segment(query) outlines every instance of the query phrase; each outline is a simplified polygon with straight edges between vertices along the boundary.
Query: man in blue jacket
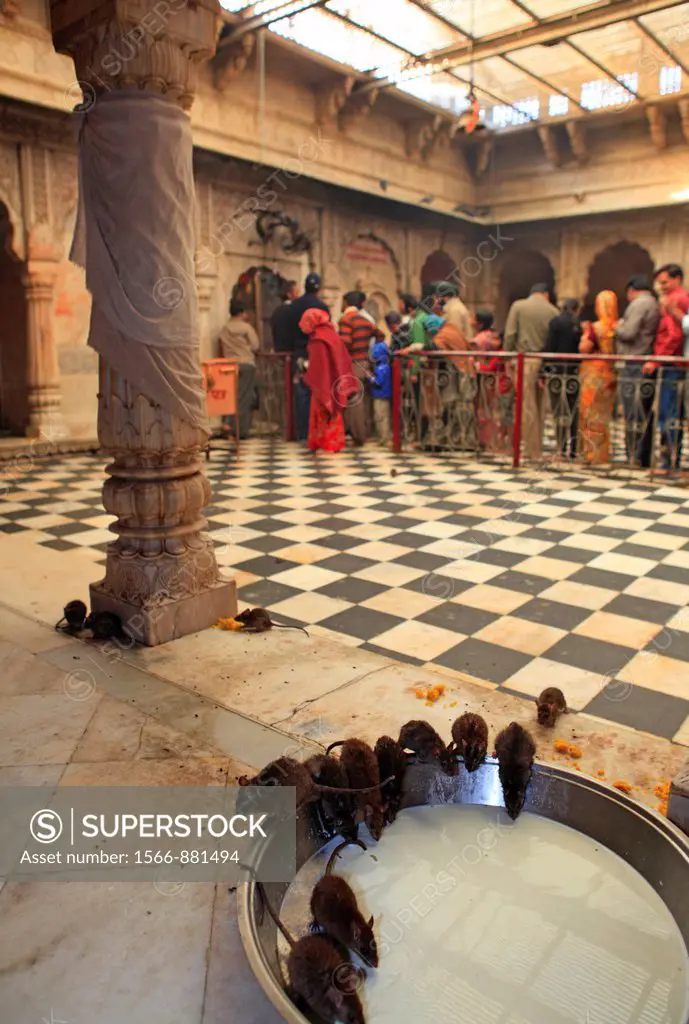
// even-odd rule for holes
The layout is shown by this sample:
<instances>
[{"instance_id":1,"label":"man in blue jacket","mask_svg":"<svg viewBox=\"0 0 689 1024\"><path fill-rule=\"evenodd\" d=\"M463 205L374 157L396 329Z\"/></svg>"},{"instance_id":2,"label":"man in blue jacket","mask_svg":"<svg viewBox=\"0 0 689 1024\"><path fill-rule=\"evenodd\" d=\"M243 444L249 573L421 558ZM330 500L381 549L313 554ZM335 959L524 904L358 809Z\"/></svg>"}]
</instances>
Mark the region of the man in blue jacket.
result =
<instances>
[{"instance_id":1,"label":"man in blue jacket","mask_svg":"<svg viewBox=\"0 0 689 1024\"><path fill-rule=\"evenodd\" d=\"M392 375L390 353L387 345L384 339L376 342L372 346L370 356L373 367L371 386L371 394L373 398L374 418L376 430L380 443L385 446L389 445L391 434L391 410L392 388Z\"/></svg>"}]
</instances>

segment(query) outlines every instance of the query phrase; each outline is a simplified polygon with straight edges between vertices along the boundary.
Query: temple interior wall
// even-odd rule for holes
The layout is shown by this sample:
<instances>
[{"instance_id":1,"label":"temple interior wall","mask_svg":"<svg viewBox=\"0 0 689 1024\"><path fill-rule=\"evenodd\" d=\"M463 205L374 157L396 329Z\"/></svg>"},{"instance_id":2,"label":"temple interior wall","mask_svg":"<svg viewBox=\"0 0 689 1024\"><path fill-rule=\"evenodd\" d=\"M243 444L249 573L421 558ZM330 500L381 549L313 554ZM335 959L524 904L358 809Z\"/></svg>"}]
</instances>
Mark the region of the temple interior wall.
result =
<instances>
[{"instance_id":1,"label":"temple interior wall","mask_svg":"<svg viewBox=\"0 0 689 1024\"><path fill-rule=\"evenodd\" d=\"M587 297L610 278L671 259L689 264L689 206L673 198L687 190L688 146L677 111L669 107L665 147L652 141L646 119L622 117L613 130L597 121L573 141L562 125L541 139L536 131L508 133L464 145L446 138L426 108L385 94L367 111L349 111L338 92L341 76L272 40L266 48L267 88L262 102L255 55L232 75L215 63L203 68L192 115L196 154L201 359L214 356L233 287L251 270L301 281L309 269L320 271L326 296L337 316L343 293L357 286L368 293L371 309L381 318L401 290L419 293L423 277L455 266L468 305L494 309L501 324L508 304L536 273L551 273L558 297ZM26 314L21 281L38 239L49 248L55 277L52 324L66 425L73 437L95 437L97 358L87 344L90 303L82 271L67 261L76 210L76 118L69 113L81 96L71 61L54 52L43 0L25 0L17 17L0 16L0 223L5 251L0 264L0 426L14 433L23 433L26 417ZM302 239L296 249L288 229L270 224L270 213L292 219ZM263 328L266 322L266 305L257 314Z\"/></svg>"}]
</instances>

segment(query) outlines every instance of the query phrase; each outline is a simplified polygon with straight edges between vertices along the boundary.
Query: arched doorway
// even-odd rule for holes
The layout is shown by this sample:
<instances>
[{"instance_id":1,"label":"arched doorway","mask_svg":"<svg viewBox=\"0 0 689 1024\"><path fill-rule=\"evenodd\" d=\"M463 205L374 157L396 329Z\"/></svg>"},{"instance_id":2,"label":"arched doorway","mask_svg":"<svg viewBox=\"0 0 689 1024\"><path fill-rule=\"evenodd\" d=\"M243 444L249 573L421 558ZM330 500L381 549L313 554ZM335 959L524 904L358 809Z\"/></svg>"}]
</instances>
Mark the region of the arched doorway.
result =
<instances>
[{"instance_id":1,"label":"arched doorway","mask_svg":"<svg viewBox=\"0 0 689 1024\"><path fill-rule=\"evenodd\" d=\"M551 301L556 302L555 281L555 272L548 258L540 252L528 250L513 254L501 270L499 282L498 323L504 325L510 307L515 300L526 298L535 284L545 283L550 291Z\"/></svg>"},{"instance_id":2,"label":"arched doorway","mask_svg":"<svg viewBox=\"0 0 689 1024\"><path fill-rule=\"evenodd\" d=\"M618 297L620 315L627 307L626 289L627 283L632 274L646 275L652 283L655 269L654 262L648 251L638 244L626 241L621 241L604 249L595 256L589 270L584 315L591 319L594 312L595 297L602 290L613 290Z\"/></svg>"},{"instance_id":3,"label":"arched doorway","mask_svg":"<svg viewBox=\"0 0 689 1024\"><path fill-rule=\"evenodd\" d=\"M24 435L28 420L27 366L27 313L25 293L22 277L24 264L16 255L13 248L13 227L7 207L0 201L0 311L0 419L0 435Z\"/></svg>"},{"instance_id":4,"label":"arched doorway","mask_svg":"<svg viewBox=\"0 0 689 1024\"><path fill-rule=\"evenodd\" d=\"M435 282L447 280L453 276L457 268L457 264L446 251L440 249L431 253L427 258L421 270L421 287Z\"/></svg>"},{"instance_id":5,"label":"arched doorway","mask_svg":"<svg viewBox=\"0 0 689 1024\"><path fill-rule=\"evenodd\" d=\"M373 290L367 297L365 308L379 326L383 326L385 314L389 312L394 307L387 295L379 290ZM394 306L396 309L396 302Z\"/></svg>"},{"instance_id":6,"label":"arched doorway","mask_svg":"<svg viewBox=\"0 0 689 1024\"><path fill-rule=\"evenodd\" d=\"M259 335L262 351L273 351L273 341L270 321L274 311L281 301L281 294L288 281L285 277L265 266L252 267L240 276L232 291L232 299L239 299L244 302L249 313L249 318Z\"/></svg>"}]
</instances>

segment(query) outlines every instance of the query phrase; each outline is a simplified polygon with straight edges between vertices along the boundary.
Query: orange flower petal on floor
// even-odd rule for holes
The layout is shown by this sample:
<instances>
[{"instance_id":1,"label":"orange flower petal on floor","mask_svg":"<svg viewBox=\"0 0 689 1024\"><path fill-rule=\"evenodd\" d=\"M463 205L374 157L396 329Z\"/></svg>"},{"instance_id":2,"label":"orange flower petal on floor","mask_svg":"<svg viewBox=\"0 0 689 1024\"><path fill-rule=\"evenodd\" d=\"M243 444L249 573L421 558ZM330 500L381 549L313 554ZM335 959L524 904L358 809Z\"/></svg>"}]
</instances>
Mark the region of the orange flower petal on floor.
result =
<instances>
[{"instance_id":1,"label":"orange flower petal on floor","mask_svg":"<svg viewBox=\"0 0 689 1024\"><path fill-rule=\"evenodd\" d=\"M222 618L215 624L215 628L225 631L239 631L244 628L244 624L231 618Z\"/></svg>"}]
</instances>

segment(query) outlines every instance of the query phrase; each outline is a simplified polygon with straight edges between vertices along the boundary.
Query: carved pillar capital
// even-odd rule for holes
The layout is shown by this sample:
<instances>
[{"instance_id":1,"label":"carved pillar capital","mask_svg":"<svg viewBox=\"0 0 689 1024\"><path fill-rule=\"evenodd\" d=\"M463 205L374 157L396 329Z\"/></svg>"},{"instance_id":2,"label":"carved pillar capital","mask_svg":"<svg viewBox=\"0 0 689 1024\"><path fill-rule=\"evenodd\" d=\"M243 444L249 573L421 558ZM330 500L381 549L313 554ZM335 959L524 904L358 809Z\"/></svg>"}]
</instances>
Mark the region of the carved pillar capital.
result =
<instances>
[{"instance_id":1,"label":"carved pillar capital","mask_svg":"<svg viewBox=\"0 0 689 1024\"><path fill-rule=\"evenodd\" d=\"M79 84L84 94L84 106L91 106L99 95L113 90L132 89L156 93L171 99L187 110L191 107L195 91L198 65L213 56L220 26L220 8L217 0L113 0L100 3L93 0L78 5L74 0L50 0L51 24L56 51L73 56Z\"/></svg>"},{"instance_id":2,"label":"carved pillar capital","mask_svg":"<svg viewBox=\"0 0 689 1024\"><path fill-rule=\"evenodd\" d=\"M52 300L55 283L58 269L57 264L49 263L40 263L31 261L26 264L22 273L22 281L27 299L32 300Z\"/></svg>"}]
</instances>

